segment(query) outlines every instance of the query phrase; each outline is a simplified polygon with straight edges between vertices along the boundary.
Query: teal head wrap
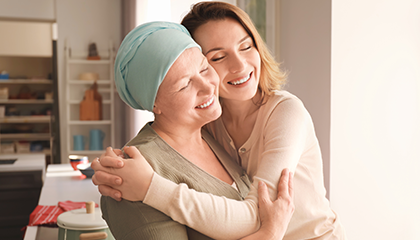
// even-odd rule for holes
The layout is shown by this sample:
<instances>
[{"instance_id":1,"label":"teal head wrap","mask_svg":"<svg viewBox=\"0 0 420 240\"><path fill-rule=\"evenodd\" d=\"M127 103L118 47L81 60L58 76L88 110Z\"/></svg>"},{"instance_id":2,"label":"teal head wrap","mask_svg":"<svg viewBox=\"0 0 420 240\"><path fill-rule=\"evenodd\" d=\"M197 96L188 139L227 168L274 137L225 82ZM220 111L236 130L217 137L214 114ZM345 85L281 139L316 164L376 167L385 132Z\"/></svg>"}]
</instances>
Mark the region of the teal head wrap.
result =
<instances>
[{"instance_id":1,"label":"teal head wrap","mask_svg":"<svg viewBox=\"0 0 420 240\"><path fill-rule=\"evenodd\" d=\"M117 54L115 64L115 79L116 87L121 98L128 105L135 109L152 111L158 89L169 69L176 60L186 49L190 48L197 47L201 50L200 46L192 39L188 31L180 24L169 22L151 22L140 25L127 34L120 47Z\"/></svg>"}]
</instances>

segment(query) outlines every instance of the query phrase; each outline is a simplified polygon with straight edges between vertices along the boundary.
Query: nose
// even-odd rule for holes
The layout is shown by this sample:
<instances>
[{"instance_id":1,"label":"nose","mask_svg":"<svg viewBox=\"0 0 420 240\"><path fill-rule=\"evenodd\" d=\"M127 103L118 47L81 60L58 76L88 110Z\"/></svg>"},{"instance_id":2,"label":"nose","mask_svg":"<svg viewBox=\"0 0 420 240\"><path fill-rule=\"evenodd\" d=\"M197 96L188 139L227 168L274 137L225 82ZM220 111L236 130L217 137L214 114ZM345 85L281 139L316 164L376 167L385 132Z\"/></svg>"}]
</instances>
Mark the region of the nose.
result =
<instances>
[{"instance_id":1,"label":"nose","mask_svg":"<svg viewBox=\"0 0 420 240\"><path fill-rule=\"evenodd\" d=\"M229 71L232 73L239 73L245 69L247 63L246 62L245 58L244 58L238 53L233 53L235 54L231 54L230 58L228 60L229 67Z\"/></svg>"},{"instance_id":2,"label":"nose","mask_svg":"<svg viewBox=\"0 0 420 240\"><path fill-rule=\"evenodd\" d=\"M215 86L212 82L211 79L205 77L201 77L199 83L198 88L199 86L199 93L203 95L209 95L214 93L214 90Z\"/></svg>"}]
</instances>

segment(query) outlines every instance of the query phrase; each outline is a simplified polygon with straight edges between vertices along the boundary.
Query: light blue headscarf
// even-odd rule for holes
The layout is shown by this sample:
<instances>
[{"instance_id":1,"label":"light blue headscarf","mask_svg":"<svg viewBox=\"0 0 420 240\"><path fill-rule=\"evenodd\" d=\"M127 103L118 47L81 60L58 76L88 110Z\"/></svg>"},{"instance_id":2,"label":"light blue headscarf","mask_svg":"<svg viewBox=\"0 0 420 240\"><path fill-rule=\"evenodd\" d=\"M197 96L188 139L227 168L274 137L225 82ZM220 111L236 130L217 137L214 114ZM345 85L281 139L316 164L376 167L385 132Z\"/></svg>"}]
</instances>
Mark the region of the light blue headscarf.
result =
<instances>
[{"instance_id":1,"label":"light blue headscarf","mask_svg":"<svg viewBox=\"0 0 420 240\"><path fill-rule=\"evenodd\" d=\"M179 24L170 22L150 22L140 25L127 34L120 47L117 54L115 64L115 81L118 92L122 100L130 106L135 109L152 111L158 89L165 76L172 65L185 49L197 47L201 50L200 46L193 40L185 27Z\"/></svg>"}]
</instances>

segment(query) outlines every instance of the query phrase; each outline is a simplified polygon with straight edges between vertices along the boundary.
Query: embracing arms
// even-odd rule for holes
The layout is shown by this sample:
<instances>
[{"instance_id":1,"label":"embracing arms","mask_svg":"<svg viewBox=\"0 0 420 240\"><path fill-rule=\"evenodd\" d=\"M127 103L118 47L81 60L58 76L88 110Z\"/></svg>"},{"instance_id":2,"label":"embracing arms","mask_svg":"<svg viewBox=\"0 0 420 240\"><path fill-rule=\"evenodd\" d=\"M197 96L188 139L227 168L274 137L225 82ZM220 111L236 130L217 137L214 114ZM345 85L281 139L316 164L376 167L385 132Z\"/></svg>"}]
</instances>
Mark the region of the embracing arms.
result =
<instances>
[{"instance_id":1,"label":"embracing arms","mask_svg":"<svg viewBox=\"0 0 420 240\"><path fill-rule=\"evenodd\" d=\"M106 195L110 195L117 199L121 198L120 194L123 192L123 197L132 200L143 200L144 196L143 191L134 191L131 189L141 185L135 183L140 177L134 169L146 168L146 173L148 167L141 164L140 155L135 147L125 148L126 152L134 158L130 159L122 159L117 157L109 147L107 151L108 156L102 155L100 165L98 161L93 161L92 165L96 172L93 178L94 183L99 185L100 192ZM245 240L262 239L282 239L287 227L287 225L294 210L294 206L292 201L293 196L292 173L285 169L280 180L279 185L278 197L274 202L270 200L268 193L266 183L260 182L258 186L259 211L261 222L261 226L260 230L244 238ZM231 229L232 234L222 235L219 230L215 232L211 227L203 230L199 226L197 230L211 237L219 239L231 239L237 236L245 236L246 232L242 232L241 229ZM124 168L118 169L109 168L105 169L102 165L110 165L115 164L115 167L120 167L119 163L124 163ZM118 184L108 184L113 186L117 189L121 190L121 192L102 184L105 181L113 183L117 180ZM114 174L120 174L124 177L124 181L115 175L104 174L106 170ZM166 191L162 190L161 198L167 199ZM206 196L209 194L195 192L199 194ZM118 154L120 150L113 150ZM234 200L223 198L226 200L234 201ZM216 199L221 197L212 196ZM210 221L202 219L207 223ZM141 174L143 177L148 174ZM113 196L114 193L120 196ZM184 187L186 185L180 184Z\"/></svg>"}]
</instances>

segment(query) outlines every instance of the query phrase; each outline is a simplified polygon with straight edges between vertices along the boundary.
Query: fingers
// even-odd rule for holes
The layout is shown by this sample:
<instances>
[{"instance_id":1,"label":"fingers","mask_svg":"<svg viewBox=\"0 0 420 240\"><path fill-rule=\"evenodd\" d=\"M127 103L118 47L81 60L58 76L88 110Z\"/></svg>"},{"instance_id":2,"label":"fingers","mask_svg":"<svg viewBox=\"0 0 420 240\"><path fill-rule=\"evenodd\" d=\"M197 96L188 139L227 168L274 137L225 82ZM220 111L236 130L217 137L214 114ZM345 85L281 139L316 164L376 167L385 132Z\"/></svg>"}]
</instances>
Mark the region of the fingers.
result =
<instances>
[{"instance_id":1,"label":"fingers","mask_svg":"<svg viewBox=\"0 0 420 240\"><path fill-rule=\"evenodd\" d=\"M277 198L285 197L289 196L289 185L290 173L289 169L285 168L286 169L283 169L281 174L278 186L278 191Z\"/></svg>"},{"instance_id":2,"label":"fingers","mask_svg":"<svg viewBox=\"0 0 420 240\"><path fill-rule=\"evenodd\" d=\"M98 188L99 192L104 196L108 196L116 200L117 201L121 201L122 197L121 192L105 185L99 185Z\"/></svg>"},{"instance_id":3,"label":"fingers","mask_svg":"<svg viewBox=\"0 0 420 240\"><path fill-rule=\"evenodd\" d=\"M258 184L258 192L259 204L266 204L270 202L271 202L271 200L269 196L267 185L262 181L261 180Z\"/></svg>"},{"instance_id":4,"label":"fingers","mask_svg":"<svg viewBox=\"0 0 420 240\"><path fill-rule=\"evenodd\" d=\"M102 154L99 160L101 166L106 167L121 168L124 166L124 162L121 157L122 155L122 151L120 150L115 150L110 147L109 146L106 150L105 154Z\"/></svg>"},{"instance_id":5,"label":"fingers","mask_svg":"<svg viewBox=\"0 0 420 240\"><path fill-rule=\"evenodd\" d=\"M117 154L115 153L113 148L111 147L107 147L105 154L105 155L113 157L117 157Z\"/></svg>"},{"instance_id":6,"label":"fingers","mask_svg":"<svg viewBox=\"0 0 420 240\"><path fill-rule=\"evenodd\" d=\"M294 189L293 180L293 176L294 176L292 172L289 172L289 182L288 180L289 186L288 185L289 191L289 195L293 200L294 196Z\"/></svg>"},{"instance_id":7,"label":"fingers","mask_svg":"<svg viewBox=\"0 0 420 240\"><path fill-rule=\"evenodd\" d=\"M95 171L95 173L92 177L92 182L96 185L107 185L113 187L113 186L116 187L121 185L122 183L122 178L116 175L110 174L106 172L102 171Z\"/></svg>"},{"instance_id":8,"label":"fingers","mask_svg":"<svg viewBox=\"0 0 420 240\"><path fill-rule=\"evenodd\" d=\"M126 153L129 157L129 158L133 159L140 158L138 157L142 158L142 156L140 152L136 147L132 146L126 146L128 147L124 147L125 154Z\"/></svg>"}]
</instances>

